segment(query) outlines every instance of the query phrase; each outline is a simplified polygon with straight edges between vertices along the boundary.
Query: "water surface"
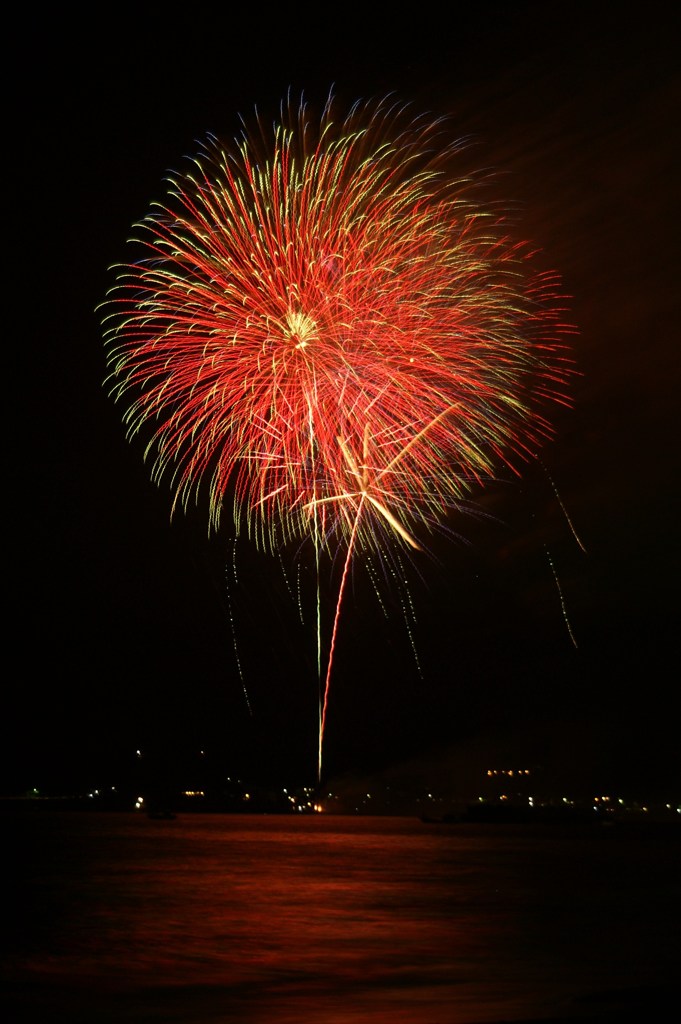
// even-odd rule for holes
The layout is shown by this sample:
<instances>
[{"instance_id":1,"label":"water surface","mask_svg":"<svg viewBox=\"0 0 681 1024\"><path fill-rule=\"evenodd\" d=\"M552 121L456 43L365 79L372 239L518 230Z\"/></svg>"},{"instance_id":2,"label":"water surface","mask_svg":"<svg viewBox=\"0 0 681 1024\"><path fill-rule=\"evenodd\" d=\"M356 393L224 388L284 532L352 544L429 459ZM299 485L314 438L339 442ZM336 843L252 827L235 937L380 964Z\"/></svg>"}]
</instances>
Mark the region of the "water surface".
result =
<instances>
[{"instance_id":1,"label":"water surface","mask_svg":"<svg viewBox=\"0 0 681 1024\"><path fill-rule=\"evenodd\" d=\"M365 1021L398 1024L460 1024L537 1019L619 1020L629 1013L651 1020L646 1008L679 975L679 842L651 834L592 828L432 825L401 818L187 815L167 822L129 814L57 814L38 811L16 818L11 843L19 856L10 891L13 909L2 974L11 1020L95 1024L156 1021L273 1024L342 1024Z\"/></svg>"}]
</instances>

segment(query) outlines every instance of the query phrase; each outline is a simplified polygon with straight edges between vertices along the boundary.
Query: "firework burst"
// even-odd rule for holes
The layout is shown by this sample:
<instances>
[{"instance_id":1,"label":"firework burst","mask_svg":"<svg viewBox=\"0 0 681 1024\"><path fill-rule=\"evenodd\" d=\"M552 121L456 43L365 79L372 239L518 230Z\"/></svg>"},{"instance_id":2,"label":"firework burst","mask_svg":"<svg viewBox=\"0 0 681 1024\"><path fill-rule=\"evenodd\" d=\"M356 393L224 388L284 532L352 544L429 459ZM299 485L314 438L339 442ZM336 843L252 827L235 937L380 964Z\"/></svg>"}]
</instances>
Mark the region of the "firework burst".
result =
<instances>
[{"instance_id":1,"label":"firework burst","mask_svg":"<svg viewBox=\"0 0 681 1024\"><path fill-rule=\"evenodd\" d=\"M416 549L478 485L536 453L551 431L544 410L554 402L564 402L570 364L564 349L565 326L556 275L534 272L530 245L512 240L498 211L478 203L475 180L451 173L461 145L442 142L445 126L409 116L386 101L355 106L346 118L336 121L331 100L315 122L304 107L286 106L269 134L258 125L225 148L211 137L186 171L170 178L166 197L140 224L141 259L122 268L106 305L105 329L112 394L124 407L129 436L145 433L154 479L170 478L175 507L185 506L207 487L210 528L217 528L226 505L257 542L273 548L293 538L311 537L316 551L346 549L346 570L354 550L381 551L388 541Z\"/></svg>"}]
</instances>

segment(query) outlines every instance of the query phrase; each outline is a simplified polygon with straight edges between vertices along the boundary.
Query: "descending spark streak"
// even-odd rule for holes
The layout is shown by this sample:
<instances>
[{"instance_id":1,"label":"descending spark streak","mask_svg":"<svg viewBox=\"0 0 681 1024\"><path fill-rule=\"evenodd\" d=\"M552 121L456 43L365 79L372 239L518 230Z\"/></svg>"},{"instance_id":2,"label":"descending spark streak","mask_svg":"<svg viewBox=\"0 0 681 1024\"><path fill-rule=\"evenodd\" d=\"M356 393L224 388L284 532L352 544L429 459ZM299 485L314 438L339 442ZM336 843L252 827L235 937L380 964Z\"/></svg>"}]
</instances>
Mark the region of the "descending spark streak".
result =
<instances>
[{"instance_id":1,"label":"descending spark streak","mask_svg":"<svg viewBox=\"0 0 681 1024\"><path fill-rule=\"evenodd\" d=\"M321 618L322 612L321 593L320 544L318 512L315 504L313 508L313 541L315 558L316 608L316 668L318 691L318 725L319 749L318 780L321 780L321 755L324 718L324 696L322 692L322 633ZM309 418L310 444L311 451L314 446L314 420L311 403L308 402ZM312 492L316 494L316 482Z\"/></svg>"},{"instance_id":2,"label":"descending spark streak","mask_svg":"<svg viewBox=\"0 0 681 1024\"><path fill-rule=\"evenodd\" d=\"M318 770L318 780L321 781L322 769L322 750L328 703L329 690L338 628L342 601L344 594L359 524L363 508L364 495L361 497L354 524L349 540L340 584L337 599L331 639L323 697L319 737Z\"/></svg>"},{"instance_id":3,"label":"descending spark streak","mask_svg":"<svg viewBox=\"0 0 681 1024\"><path fill-rule=\"evenodd\" d=\"M577 544L583 553L587 554L587 550L581 539L577 533L576 529L565 505L554 481L542 461L537 456L537 460L541 466L548 480L570 530Z\"/></svg>"},{"instance_id":4,"label":"descending spark streak","mask_svg":"<svg viewBox=\"0 0 681 1024\"><path fill-rule=\"evenodd\" d=\"M398 592L403 611L403 616L419 678L423 680L423 671L418 651L414 637L413 626L416 621L411 595L404 579L400 579L398 588ZM397 562L400 568L403 577L404 575L404 569L398 556Z\"/></svg>"},{"instance_id":5,"label":"descending spark streak","mask_svg":"<svg viewBox=\"0 0 681 1024\"><path fill-rule=\"evenodd\" d=\"M545 551L558 593L563 618L572 644L577 650L578 646L568 615L566 604L561 584L552 558L548 547L544 544Z\"/></svg>"},{"instance_id":6,"label":"descending spark streak","mask_svg":"<svg viewBox=\"0 0 681 1024\"><path fill-rule=\"evenodd\" d=\"M227 608L235 660L244 698L248 709L249 715L253 715L252 709L242 667L237 640L229 582L229 569L227 569L225 575L227 602ZM234 539L232 557L232 571L235 583L237 582L236 563L236 539Z\"/></svg>"}]
</instances>

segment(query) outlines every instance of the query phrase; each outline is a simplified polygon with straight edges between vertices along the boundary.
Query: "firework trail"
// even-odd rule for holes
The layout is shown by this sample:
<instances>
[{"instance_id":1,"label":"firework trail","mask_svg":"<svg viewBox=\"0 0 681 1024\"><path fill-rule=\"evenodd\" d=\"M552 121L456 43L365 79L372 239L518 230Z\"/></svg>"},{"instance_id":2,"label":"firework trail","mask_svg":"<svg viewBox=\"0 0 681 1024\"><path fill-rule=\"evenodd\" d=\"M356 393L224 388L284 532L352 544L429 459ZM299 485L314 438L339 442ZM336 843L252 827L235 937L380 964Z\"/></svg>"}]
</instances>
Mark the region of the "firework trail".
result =
<instances>
[{"instance_id":1,"label":"firework trail","mask_svg":"<svg viewBox=\"0 0 681 1024\"><path fill-rule=\"evenodd\" d=\"M232 563L231 567L226 570L225 576L227 603L227 609L235 661L246 705L248 709L249 715L253 714L242 668L237 641L237 636L232 604L230 581L230 574L233 575L233 579L235 584L237 583L236 558L236 540L233 540Z\"/></svg>"},{"instance_id":2,"label":"firework trail","mask_svg":"<svg viewBox=\"0 0 681 1024\"><path fill-rule=\"evenodd\" d=\"M485 484L503 466L517 469L552 433L544 410L564 401L571 364L563 339L568 332L556 274L534 272L530 245L512 240L499 212L478 202L479 182L451 173L462 145L445 141L445 125L410 116L386 100L358 105L337 121L331 98L318 119L289 102L269 132L258 123L226 148L211 137L185 171L171 176L166 196L139 225L140 260L119 268L104 322L111 393L124 407L129 436L144 435L155 481L168 477L174 492L173 510L207 491L210 529L217 529L226 506L236 525L259 544L275 551L292 539L307 538L313 544L318 578L321 554L347 550L332 639L351 558L358 552L380 555L390 543L416 551L475 487ZM319 719L325 721L332 658L328 661Z\"/></svg>"}]
</instances>

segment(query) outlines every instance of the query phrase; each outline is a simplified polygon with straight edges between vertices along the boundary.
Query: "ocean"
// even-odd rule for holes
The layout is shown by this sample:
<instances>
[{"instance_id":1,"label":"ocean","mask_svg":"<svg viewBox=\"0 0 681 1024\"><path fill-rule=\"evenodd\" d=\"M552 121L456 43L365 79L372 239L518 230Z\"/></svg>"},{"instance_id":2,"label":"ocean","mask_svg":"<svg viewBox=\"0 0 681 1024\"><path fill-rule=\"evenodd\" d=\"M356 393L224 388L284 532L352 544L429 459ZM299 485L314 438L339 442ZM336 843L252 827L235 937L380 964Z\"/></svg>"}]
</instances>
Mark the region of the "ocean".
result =
<instances>
[{"instance_id":1,"label":"ocean","mask_svg":"<svg viewBox=\"0 0 681 1024\"><path fill-rule=\"evenodd\" d=\"M15 863L5 874L2 980L3 1020L9 1024L142 1024L148 1022L247 1024L487 1024L528 1020L654 1021L680 976L681 884L678 836L600 826L428 824L412 818L189 814L159 821L137 814L35 811L4 815L6 841Z\"/></svg>"}]
</instances>

